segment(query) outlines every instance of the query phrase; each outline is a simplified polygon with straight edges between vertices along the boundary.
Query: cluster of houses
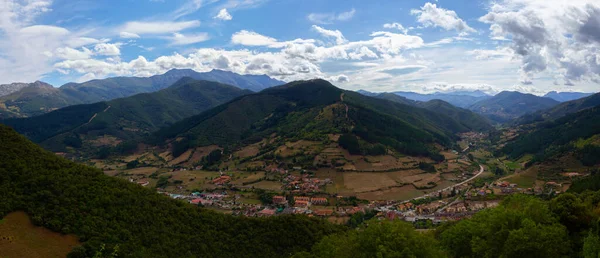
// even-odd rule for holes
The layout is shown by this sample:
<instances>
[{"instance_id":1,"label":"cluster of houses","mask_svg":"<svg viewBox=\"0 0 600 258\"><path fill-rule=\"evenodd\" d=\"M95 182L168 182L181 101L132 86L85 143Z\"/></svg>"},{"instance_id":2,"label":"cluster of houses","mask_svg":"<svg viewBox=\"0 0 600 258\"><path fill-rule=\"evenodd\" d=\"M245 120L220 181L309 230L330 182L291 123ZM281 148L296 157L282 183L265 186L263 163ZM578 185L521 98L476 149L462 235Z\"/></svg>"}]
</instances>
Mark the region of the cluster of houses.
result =
<instances>
[{"instance_id":1,"label":"cluster of houses","mask_svg":"<svg viewBox=\"0 0 600 258\"><path fill-rule=\"evenodd\" d=\"M299 196L295 196L293 197L294 203L294 207L299 208L306 208L311 206L312 205L318 205L323 206L328 204L328 199L324 197L315 197ZM273 196L272 199L273 204L278 205L288 205L288 201L286 197L284 196Z\"/></svg>"},{"instance_id":2,"label":"cluster of houses","mask_svg":"<svg viewBox=\"0 0 600 258\"><path fill-rule=\"evenodd\" d=\"M300 176L290 175L286 176L283 180L285 189L293 193L310 193L319 192L321 187L332 182L329 178L321 180L317 178L313 178L308 174L304 174Z\"/></svg>"},{"instance_id":3,"label":"cluster of houses","mask_svg":"<svg viewBox=\"0 0 600 258\"><path fill-rule=\"evenodd\" d=\"M212 180L211 183L217 185L224 185L230 182L231 181L231 177L227 175L222 175Z\"/></svg>"}]
</instances>

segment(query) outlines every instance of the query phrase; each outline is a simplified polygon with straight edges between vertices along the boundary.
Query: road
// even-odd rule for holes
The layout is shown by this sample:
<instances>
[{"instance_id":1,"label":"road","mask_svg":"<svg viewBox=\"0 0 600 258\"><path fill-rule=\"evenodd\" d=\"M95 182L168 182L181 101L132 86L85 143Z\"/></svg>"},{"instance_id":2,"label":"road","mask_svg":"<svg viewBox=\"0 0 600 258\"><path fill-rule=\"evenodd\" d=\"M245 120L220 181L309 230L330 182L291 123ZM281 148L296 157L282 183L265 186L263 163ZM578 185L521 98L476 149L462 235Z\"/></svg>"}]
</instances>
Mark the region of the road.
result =
<instances>
[{"instance_id":1,"label":"road","mask_svg":"<svg viewBox=\"0 0 600 258\"><path fill-rule=\"evenodd\" d=\"M482 165L478 165L480 166L480 170L477 174L470 178L466 180L461 182L445 188L441 190L436 191L436 192L445 191L453 188L467 183L475 179L481 175L484 171L484 167ZM414 198L402 202L409 202L413 200L423 199L424 198L431 194L432 193L430 193Z\"/></svg>"}]
</instances>

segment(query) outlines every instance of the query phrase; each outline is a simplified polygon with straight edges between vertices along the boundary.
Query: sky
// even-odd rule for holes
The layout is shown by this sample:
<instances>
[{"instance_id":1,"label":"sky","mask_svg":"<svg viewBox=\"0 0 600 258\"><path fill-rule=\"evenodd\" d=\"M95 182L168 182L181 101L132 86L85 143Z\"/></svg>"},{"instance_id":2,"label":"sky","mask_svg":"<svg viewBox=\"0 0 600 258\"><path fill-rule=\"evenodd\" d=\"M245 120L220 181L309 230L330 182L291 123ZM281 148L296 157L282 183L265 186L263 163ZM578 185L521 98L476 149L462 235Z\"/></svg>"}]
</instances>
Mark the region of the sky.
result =
<instances>
[{"instance_id":1,"label":"sky","mask_svg":"<svg viewBox=\"0 0 600 258\"><path fill-rule=\"evenodd\" d=\"M69 82L79 82L117 76L149 76L163 73L174 68L189 68L201 72L219 69L244 74L265 74L284 81L323 78L342 88L353 90L362 89L375 92L396 91L412 91L426 93L465 90L480 90L490 93L513 90L541 95L551 90L600 92L600 0L431 0L427 1L371 0L101 0L0 0L0 83L44 81L56 86Z\"/></svg>"}]
</instances>

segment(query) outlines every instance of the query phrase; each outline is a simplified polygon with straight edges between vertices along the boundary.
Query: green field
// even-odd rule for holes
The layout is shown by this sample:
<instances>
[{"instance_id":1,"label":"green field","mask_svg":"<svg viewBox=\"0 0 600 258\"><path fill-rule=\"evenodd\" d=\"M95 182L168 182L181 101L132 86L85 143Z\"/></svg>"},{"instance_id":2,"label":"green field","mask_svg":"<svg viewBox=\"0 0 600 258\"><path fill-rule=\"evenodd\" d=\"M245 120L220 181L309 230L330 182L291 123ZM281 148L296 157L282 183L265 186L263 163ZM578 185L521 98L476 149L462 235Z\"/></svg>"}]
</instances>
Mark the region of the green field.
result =
<instances>
[{"instance_id":1,"label":"green field","mask_svg":"<svg viewBox=\"0 0 600 258\"><path fill-rule=\"evenodd\" d=\"M65 257L73 247L78 245L79 243L76 237L69 235L62 235L41 227L34 226L25 212L14 212L7 215L4 219L0 220L0 257L4 258L23 257L29 258L46 257Z\"/></svg>"}]
</instances>

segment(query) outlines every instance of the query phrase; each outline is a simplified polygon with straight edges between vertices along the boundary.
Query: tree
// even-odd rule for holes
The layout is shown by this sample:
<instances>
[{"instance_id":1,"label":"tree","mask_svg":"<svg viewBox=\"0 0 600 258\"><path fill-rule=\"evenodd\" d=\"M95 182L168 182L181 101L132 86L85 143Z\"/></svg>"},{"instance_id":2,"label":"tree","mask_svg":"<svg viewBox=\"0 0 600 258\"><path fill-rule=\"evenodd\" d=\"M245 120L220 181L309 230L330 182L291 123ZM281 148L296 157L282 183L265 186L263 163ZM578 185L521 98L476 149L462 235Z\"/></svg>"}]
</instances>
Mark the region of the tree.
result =
<instances>
[{"instance_id":1,"label":"tree","mask_svg":"<svg viewBox=\"0 0 600 258\"><path fill-rule=\"evenodd\" d=\"M349 153L354 155L359 154L361 154L360 146L357 137L351 134L343 134L338 140L339 145L343 148L349 151Z\"/></svg>"},{"instance_id":2,"label":"tree","mask_svg":"<svg viewBox=\"0 0 600 258\"><path fill-rule=\"evenodd\" d=\"M420 233L416 232L412 225L402 221L387 222L369 221L369 224L359 230L352 230L339 234L326 237L312 248L312 255L305 253L299 254L293 257L355 257L361 258L372 257L420 257L424 258L435 257L443 257L444 255L436 241L430 234Z\"/></svg>"}]
</instances>

